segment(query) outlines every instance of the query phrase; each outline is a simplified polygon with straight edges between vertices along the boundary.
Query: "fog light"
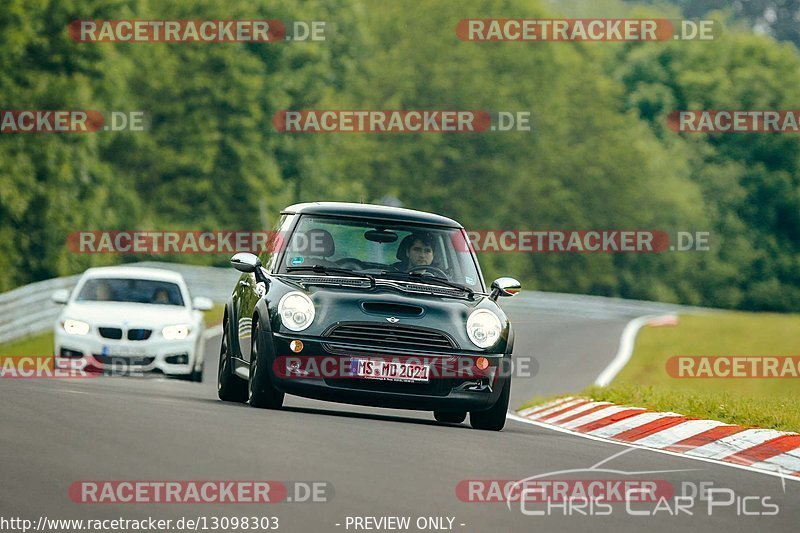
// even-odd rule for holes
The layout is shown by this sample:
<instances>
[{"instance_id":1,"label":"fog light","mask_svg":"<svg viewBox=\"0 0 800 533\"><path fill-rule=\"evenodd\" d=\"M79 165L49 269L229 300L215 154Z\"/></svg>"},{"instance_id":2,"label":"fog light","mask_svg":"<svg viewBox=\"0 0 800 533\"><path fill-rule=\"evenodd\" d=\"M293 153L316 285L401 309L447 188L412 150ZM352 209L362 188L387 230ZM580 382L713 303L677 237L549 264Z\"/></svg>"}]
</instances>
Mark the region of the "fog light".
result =
<instances>
[{"instance_id":1,"label":"fog light","mask_svg":"<svg viewBox=\"0 0 800 533\"><path fill-rule=\"evenodd\" d=\"M303 350L304 345L303 345L302 341L298 340L292 340L289 345L290 348L293 352L298 353Z\"/></svg>"},{"instance_id":2,"label":"fog light","mask_svg":"<svg viewBox=\"0 0 800 533\"><path fill-rule=\"evenodd\" d=\"M480 370L484 370L488 368L489 366L489 362L487 358L483 357L479 357L476 361L475 366Z\"/></svg>"},{"instance_id":3,"label":"fog light","mask_svg":"<svg viewBox=\"0 0 800 533\"><path fill-rule=\"evenodd\" d=\"M175 354L165 357L165 361L169 364L173 364L184 365L188 364L188 357L189 359L188 353L181 353L179 354ZM142 362L137 364L143 364Z\"/></svg>"}]
</instances>

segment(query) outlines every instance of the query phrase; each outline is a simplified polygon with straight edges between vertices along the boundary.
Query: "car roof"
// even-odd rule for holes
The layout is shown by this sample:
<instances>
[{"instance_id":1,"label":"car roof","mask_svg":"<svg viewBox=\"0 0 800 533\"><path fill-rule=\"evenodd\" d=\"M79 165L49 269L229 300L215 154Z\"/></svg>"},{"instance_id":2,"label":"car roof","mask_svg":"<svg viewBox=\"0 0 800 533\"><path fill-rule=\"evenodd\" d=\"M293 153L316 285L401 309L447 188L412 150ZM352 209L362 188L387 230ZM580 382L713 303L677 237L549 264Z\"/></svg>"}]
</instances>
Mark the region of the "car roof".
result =
<instances>
[{"instance_id":1,"label":"car roof","mask_svg":"<svg viewBox=\"0 0 800 533\"><path fill-rule=\"evenodd\" d=\"M446 217L426 212L402 208L380 205L338 202L312 202L296 204L286 207L281 214L294 214L336 215L345 217L377 219L424 224L454 228L464 228L458 222Z\"/></svg>"},{"instance_id":2,"label":"car roof","mask_svg":"<svg viewBox=\"0 0 800 533\"><path fill-rule=\"evenodd\" d=\"M180 273L164 269L126 266L111 266L109 267L95 267L87 269L84 274L84 278L130 278L172 282L180 284L184 284L183 276Z\"/></svg>"}]
</instances>

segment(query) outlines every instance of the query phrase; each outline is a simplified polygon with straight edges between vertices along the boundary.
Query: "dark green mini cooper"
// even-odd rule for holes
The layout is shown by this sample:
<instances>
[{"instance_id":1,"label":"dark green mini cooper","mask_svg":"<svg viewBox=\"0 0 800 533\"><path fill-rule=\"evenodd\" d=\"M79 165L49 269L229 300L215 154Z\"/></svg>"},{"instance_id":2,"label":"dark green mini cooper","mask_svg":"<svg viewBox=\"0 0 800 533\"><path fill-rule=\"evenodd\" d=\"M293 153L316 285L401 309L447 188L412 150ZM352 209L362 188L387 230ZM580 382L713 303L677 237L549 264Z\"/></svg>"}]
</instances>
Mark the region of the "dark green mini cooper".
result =
<instances>
[{"instance_id":1,"label":"dark green mini cooper","mask_svg":"<svg viewBox=\"0 0 800 533\"><path fill-rule=\"evenodd\" d=\"M285 393L324 400L375 406L433 411L436 420L445 423L462 423L469 411L472 427L498 431L504 427L511 384L510 372L514 338L510 322L495 300L500 296L511 296L520 290L520 283L511 278L496 279L487 292L479 266L462 225L450 219L429 213L383 206L342 203L304 203L286 208L263 254L236 253L230 263L243 273L226 305L218 375L219 399L276 409L281 407Z\"/></svg>"}]
</instances>

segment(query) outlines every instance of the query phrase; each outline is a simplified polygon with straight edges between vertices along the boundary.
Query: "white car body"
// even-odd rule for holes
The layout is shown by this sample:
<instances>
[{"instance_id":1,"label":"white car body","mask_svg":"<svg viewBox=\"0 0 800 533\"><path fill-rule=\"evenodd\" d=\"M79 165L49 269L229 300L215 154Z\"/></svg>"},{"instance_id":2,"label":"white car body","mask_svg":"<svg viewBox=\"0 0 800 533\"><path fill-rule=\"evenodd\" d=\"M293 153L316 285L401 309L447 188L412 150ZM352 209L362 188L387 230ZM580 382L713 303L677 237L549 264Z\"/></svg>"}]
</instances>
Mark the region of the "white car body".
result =
<instances>
[{"instance_id":1,"label":"white car body","mask_svg":"<svg viewBox=\"0 0 800 533\"><path fill-rule=\"evenodd\" d=\"M88 269L79 280L73 292L59 291L53 295L53 301L66 304L55 325L55 356L86 358L91 366L107 371L124 373L158 371L168 375L189 377L199 381L202 375L203 363L202 343L204 327L204 316L202 311L211 308L211 301L206 298L192 298L181 274L167 270L133 267L102 267ZM179 288L182 305L120 301L81 301L79 295L88 281L105 278L111 280L105 283L120 283L116 280L142 280L172 283ZM164 338L164 327L188 326L188 334L173 334L171 338Z\"/></svg>"}]
</instances>

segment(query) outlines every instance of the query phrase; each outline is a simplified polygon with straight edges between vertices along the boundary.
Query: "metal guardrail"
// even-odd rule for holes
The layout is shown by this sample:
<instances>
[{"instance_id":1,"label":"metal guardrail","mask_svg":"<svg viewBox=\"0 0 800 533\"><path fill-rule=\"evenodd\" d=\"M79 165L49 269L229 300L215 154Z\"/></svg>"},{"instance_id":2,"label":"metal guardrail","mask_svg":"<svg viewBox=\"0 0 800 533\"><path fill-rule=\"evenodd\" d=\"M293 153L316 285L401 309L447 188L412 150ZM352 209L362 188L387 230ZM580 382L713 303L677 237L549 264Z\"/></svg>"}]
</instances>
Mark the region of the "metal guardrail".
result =
<instances>
[{"instance_id":1,"label":"metal guardrail","mask_svg":"<svg viewBox=\"0 0 800 533\"><path fill-rule=\"evenodd\" d=\"M0 344L30 335L40 333L53 327L62 307L51 301L51 294L58 289L73 289L80 276L74 275L34 283L0 294ZM217 302L225 302L240 274L231 268L212 267L156 262L140 262L125 266L160 268L178 272L184 276L192 296L206 296Z\"/></svg>"}]
</instances>

